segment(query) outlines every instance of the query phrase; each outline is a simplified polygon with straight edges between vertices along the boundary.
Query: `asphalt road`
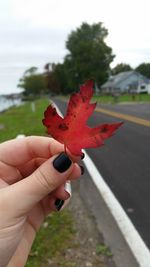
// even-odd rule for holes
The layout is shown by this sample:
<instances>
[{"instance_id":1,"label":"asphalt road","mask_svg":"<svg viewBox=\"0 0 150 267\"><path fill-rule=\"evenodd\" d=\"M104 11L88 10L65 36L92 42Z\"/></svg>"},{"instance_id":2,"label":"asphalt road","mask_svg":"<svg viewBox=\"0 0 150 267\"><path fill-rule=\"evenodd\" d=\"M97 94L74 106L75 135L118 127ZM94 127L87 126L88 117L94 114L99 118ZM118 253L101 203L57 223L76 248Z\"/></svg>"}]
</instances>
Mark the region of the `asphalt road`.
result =
<instances>
[{"instance_id":1,"label":"asphalt road","mask_svg":"<svg viewBox=\"0 0 150 267\"><path fill-rule=\"evenodd\" d=\"M119 201L130 218L143 239L148 247L150 248L150 127L127 121L124 121L124 125L117 131L115 135L106 141L103 147L96 149L88 149L87 152L94 162L103 177ZM105 108L122 113L143 118L147 120L150 119L150 104L137 104L131 105L105 105ZM119 119L96 111L89 120L90 127L103 123L110 123L120 121ZM67 104L59 100L55 101L63 113L64 112Z\"/></svg>"}]
</instances>

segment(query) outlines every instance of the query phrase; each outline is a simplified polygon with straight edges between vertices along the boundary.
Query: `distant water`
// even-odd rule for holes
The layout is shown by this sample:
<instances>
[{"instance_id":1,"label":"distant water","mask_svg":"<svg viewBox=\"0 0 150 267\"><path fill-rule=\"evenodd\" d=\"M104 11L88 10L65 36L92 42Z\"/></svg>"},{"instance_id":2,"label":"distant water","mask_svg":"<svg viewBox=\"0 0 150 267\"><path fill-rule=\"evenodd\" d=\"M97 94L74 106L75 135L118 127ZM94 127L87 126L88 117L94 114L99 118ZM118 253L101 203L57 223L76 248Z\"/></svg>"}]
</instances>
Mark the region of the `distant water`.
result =
<instances>
[{"instance_id":1,"label":"distant water","mask_svg":"<svg viewBox=\"0 0 150 267\"><path fill-rule=\"evenodd\" d=\"M0 112L1 112L13 106L17 106L21 104L21 99L8 99L7 97L1 96L0 97Z\"/></svg>"}]
</instances>

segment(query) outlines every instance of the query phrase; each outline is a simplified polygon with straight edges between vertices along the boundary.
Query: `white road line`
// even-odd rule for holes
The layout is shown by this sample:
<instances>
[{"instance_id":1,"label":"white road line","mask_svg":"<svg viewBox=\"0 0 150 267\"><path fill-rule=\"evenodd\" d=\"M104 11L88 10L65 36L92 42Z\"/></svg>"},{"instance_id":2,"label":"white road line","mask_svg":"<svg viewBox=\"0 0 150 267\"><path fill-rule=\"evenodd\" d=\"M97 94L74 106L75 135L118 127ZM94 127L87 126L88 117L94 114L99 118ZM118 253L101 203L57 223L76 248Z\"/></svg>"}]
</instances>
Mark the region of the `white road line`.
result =
<instances>
[{"instance_id":1,"label":"white road line","mask_svg":"<svg viewBox=\"0 0 150 267\"><path fill-rule=\"evenodd\" d=\"M150 252L129 218L126 214L122 207L110 189L99 172L97 168L91 159L85 151L84 150L85 155L84 162L89 173L93 181L106 204L114 218L116 222L124 237L134 256L141 267L150 267Z\"/></svg>"},{"instance_id":2,"label":"white road line","mask_svg":"<svg viewBox=\"0 0 150 267\"><path fill-rule=\"evenodd\" d=\"M135 258L140 267L150 267L150 252L149 250L136 229L118 201L106 183L95 165L92 160L86 152L84 150L85 156L83 160L89 174L94 183L107 206L115 221L123 235ZM54 104L55 107L58 111L61 116L62 116L62 114L58 107Z\"/></svg>"}]
</instances>

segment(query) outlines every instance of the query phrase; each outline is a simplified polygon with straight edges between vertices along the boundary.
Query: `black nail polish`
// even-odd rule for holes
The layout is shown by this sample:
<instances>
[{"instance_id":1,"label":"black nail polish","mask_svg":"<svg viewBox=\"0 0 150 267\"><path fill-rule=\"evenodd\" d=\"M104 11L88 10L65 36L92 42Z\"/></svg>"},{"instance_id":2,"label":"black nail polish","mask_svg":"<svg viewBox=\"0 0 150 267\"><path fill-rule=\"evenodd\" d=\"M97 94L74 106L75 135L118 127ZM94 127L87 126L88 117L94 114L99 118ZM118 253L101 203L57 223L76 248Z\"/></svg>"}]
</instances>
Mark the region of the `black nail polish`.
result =
<instances>
[{"instance_id":1,"label":"black nail polish","mask_svg":"<svg viewBox=\"0 0 150 267\"><path fill-rule=\"evenodd\" d=\"M80 165L81 173L81 175L83 175L85 170L84 171L84 167Z\"/></svg>"},{"instance_id":2,"label":"black nail polish","mask_svg":"<svg viewBox=\"0 0 150 267\"><path fill-rule=\"evenodd\" d=\"M86 158L85 157L85 154L83 152L81 158L82 159Z\"/></svg>"},{"instance_id":3,"label":"black nail polish","mask_svg":"<svg viewBox=\"0 0 150 267\"><path fill-rule=\"evenodd\" d=\"M64 200L58 199L56 199L55 204L56 209L59 211L63 205L64 204Z\"/></svg>"},{"instance_id":4,"label":"black nail polish","mask_svg":"<svg viewBox=\"0 0 150 267\"><path fill-rule=\"evenodd\" d=\"M54 168L59 172L62 173L64 172L71 166L72 162L68 156L64 153L65 152L61 153L58 157L54 159L53 164Z\"/></svg>"}]
</instances>

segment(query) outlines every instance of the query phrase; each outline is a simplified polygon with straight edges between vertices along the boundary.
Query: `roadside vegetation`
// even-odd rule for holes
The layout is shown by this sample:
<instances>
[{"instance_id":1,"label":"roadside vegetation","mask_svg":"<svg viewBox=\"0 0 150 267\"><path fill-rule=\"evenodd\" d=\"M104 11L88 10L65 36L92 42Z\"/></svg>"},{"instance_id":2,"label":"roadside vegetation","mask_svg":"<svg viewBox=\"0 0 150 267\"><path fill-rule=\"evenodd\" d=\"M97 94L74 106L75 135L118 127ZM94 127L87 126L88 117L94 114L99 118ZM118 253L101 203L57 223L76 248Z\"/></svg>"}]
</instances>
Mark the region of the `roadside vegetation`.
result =
<instances>
[{"instance_id":1,"label":"roadside vegetation","mask_svg":"<svg viewBox=\"0 0 150 267\"><path fill-rule=\"evenodd\" d=\"M100 104L109 104L126 103L137 103L150 102L150 94L133 94L135 95L127 94L123 94L125 95L120 95L116 97L115 97L111 95L94 95L92 99L94 101L95 101ZM59 95L58 98L59 98L66 101L70 98L70 95L65 96L63 95Z\"/></svg>"},{"instance_id":2,"label":"roadside vegetation","mask_svg":"<svg viewBox=\"0 0 150 267\"><path fill-rule=\"evenodd\" d=\"M127 102L132 103L130 102L134 103L139 102L137 103L144 102L150 102L150 94L125 94L116 96L108 95L95 95L93 98L93 100L97 101L99 103L105 104L122 103L129 103Z\"/></svg>"},{"instance_id":3,"label":"roadside vegetation","mask_svg":"<svg viewBox=\"0 0 150 267\"><path fill-rule=\"evenodd\" d=\"M35 112L32 112L32 102L28 102L18 107L15 107L11 108L4 112L0 114L0 124L2 129L0 131L0 142L13 138L15 138L18 134L33 135L42 135L46 132L42 124L42 119L43 113L48 104L48 99L46 98L44 99L38 100L34 102L35 106Z\"/></svg>"}]
</instances>

